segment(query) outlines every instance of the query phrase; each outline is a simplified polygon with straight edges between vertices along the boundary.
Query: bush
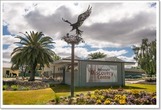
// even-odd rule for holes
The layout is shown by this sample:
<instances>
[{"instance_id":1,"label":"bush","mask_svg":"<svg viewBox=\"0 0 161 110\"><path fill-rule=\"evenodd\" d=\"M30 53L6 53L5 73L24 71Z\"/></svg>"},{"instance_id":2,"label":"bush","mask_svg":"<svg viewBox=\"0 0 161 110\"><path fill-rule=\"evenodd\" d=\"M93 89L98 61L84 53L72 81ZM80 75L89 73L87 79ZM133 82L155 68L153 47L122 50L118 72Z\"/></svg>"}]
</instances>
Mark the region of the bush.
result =
<instances>
[{"instance_id":1,"label":"bush","mask_svg":"<svg viewBox=\"0 0 161 110\"><path fill-rule=\"evenodd\" d=\"M60 101L60 97L59 96L55 94L55 102L57 105Z\"/></svg>"},{"instance_id":2,"label":"bush","mask_svg":"<svg viewBox=\"0 0 161 110\"><path fill-rule=\"evenodd\" d=\"M12 80L14 81L3 81L3 85L9 85L7 86L16 85L16 81Z\"/></svg>"},{"instance_id":3,"label":"bush","mask_svg":"<svg viewBox=\"0 0 161 110\"><path fill-rule=\"evenodd\" d=\"M156 78L154 77L148 77L144 79L146 80L144 81L149 82L156 82Z\"/></svg>"},{"instance_id":4,"label":"bush","mask_svg":"<svg viewBox=\"0 0 161 110\"><path fill-rule=\"evenodd\" d=\"M8 89L7 89L8 91L11 87L11 89L15 88L15 90L17 90L16 87L17 84L19 90L30 90L43 89L49 87L49 84L45 83L46 82L42 82L38 81L40 82L36 81L38 82L34 81L36 82L28 81L3 81L3 85L8 85Z\"/></svg>"},{"instance_id":5,"label":"bush","mask_svg":"<svg viewBox=\"0 0 161 110\"><path fill-rule=\"evenodd\" d=\"M18 88L18 85L12 85L11 87L14 91L18 90L19 86Z\"/></svg>"},{"instance_id":6,"label":"bush","mask_svg":"<svg viewBox=\"0 0 161 110\"><path fill-rule=\"evenodd\" d=\"M6 89L10 86L6 85L3 85L3 90L8 90Z\"/></svg>"},{"instance_id":7,"label":"bush","mask_svg":"<svg viewBox=\"0 0 161 110\"><path fill-rule=\"evenodd\" d=\"M29 85L28 87L21 87L21 90L30 90L30 89Z\"/></svg>"}]
</instances>

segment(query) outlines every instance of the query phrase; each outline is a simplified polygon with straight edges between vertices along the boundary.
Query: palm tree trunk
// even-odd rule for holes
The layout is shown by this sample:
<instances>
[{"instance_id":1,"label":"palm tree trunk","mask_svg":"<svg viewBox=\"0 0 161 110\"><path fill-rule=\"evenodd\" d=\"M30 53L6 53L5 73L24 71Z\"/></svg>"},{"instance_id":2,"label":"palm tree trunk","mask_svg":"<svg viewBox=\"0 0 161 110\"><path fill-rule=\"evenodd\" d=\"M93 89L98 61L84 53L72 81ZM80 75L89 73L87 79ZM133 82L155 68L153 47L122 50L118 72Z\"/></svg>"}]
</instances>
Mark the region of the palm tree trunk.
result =
<instances>
[{"instance_id":1,"label":"palm tree trunk","mask_svg":"<svg viewBox=\"0 0 161 110\"><path fill-rule=\"evenodd\" d=\"M28 81L35 81L35 77L36 69L36 64L32 64L34 65L31 65L31 70L30 77Z\"/></svg>"}]
</instances>

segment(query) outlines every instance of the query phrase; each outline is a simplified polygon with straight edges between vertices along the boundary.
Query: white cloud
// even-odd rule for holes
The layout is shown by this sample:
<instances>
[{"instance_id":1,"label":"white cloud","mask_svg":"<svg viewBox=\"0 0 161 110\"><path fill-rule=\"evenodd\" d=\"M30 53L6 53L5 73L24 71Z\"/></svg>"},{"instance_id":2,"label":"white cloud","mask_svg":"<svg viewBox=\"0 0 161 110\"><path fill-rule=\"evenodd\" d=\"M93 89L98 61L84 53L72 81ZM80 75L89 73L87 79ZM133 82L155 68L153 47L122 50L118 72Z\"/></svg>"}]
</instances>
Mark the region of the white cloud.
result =
<instances>
[{"instance_id":1,"label":"white cloud","mask_svg":"<svg viewBox=\"0 0 161 110\"><path fill-rule=\"evenodd\" d=\"M89 51L85 48L80 47L76 47L75 51L75 55L77 55L79 57L83 58L87 58L87 57L89 53Z\"/></svg>"},{"instance_id":2,"label":"white cloud","mask_svg":"<svg viewBox=\"0 0 161 110\"><path fill-rule=\"evenodd\" d=\"M3 22L3 26L7 26L8 25L4 20Z\"/></svg>"},{"instance_id":3,"label":"white cloud","mask_svg":"<svg viewBox=\"0 0 161 110\"><path fill-rule=\"evenodd\" d=\"M6 62L10 62L11 58L11 54L13 51L13 49L17 47L16 44L10 44L8 48L7 49L3 49L3 61Z\"/></svg>"},{"instance_id":4,"label":"white cloud","mask_svg":"<svg viewBox=\"0 0 161 110\"><path fill-rule=\"evenodd\" d=\"M102 41L104 45L107 41L106 46L123 46L128 45L132 43L136 43L142 38L146 37L145 31L140 29L146 27L147 32L151 27L155 28L156 24L156 8L149 8L146 2L135 2L131 3L129 2L107 3L109 2L101 3L88 3L78 2L76 6L74 2L47 2L33 3L37 5L33 5L32 1L31 3L30 3L18 3L16 4L12 3L4 4L4 9L3 18L6 23L8 23L8 28L11 33L15 33L28 31L32 30L41 31L51 36L55 35L60 38L68 32L72 28L68 24L63 22L61 19L62 17L69 20L73 23L76 22L78 15L83 12L87 9L88 5L92 5L92 12L90 17L86 20L81 28L84 32L83 37L94 40L97 42L100 37L99 41ZM136 30L141 32L143 36L139 36L135 31ZM152 36L153 40L155 36L154 33ZM152 30L151 33L155 32L155 30ZM120 37L122 38L120 40L117 38ZM120 41L116 41L115 42L115 38L116 39ZM130 37L132 36L132 39ZM101 44L100 47L101 49Z\"/></svg>"},{"instance_id":5,"label":"white cloud","mask_svg":"<svg viewBox=\"0 0 161 110\"><path fill-rule=\"evenodd\" d=\"M67 47L58 47L53 49L53 50L55 53L63 58L71 56L71 47L69 46ZM75 47L75 55L82 58L86 58L89 52L88 52L86 48L79 47Z\"/></svg>"},{"instance_id":6,"label":"white cloud","mask_svg":"<svg viewBox=\"0 0 161 110\"><path fill-rule=\"evenodd\" d=\"M137 67L138 66L135 60L134 59L134 55L130 56L132 57L121 56L123 55L117 57L121 59L124 61L129 62L133 62L135 64L127 64L126 63L125 68Z\"/></svg>"},{"instance_id":7,"label":"white cloud","mask_svg":"<svg viewBox=\"0 0 161 110\"><path fill-rule=\"evenodd\" d=\"M30 2L24 3L21 2L21 3L16 2L18 3L7 2L7 3L4 2L2 6L3 6L3 15L2 13L3 21L4 23L2 24L7 24L9 32L12 34L18 34L20 32L25 32L27 31L38 30L36 29L31 26L30 25L26 20L24 16L30 12L30 11L34 11L36 7L35 8L34 3Z\"/></svg>"},{"instance_id":8,"label":"white cloud","mask_svg":"<svg viewBox=\"0 0 161 110\"><path fill-rule=\"evenodd\" d=\"M122 59L124 61L131 62L135 62L134 58L133 60L134 56L134 55L130 57L122 56L118 56L118 58Z\"/></svg>"},{"instance_id":9,"label":"white cloud","mask_svg":"<svg viewBox=\"0 0 161 110\"><path fill-rule=\"evenodd\" d=\"M54 40L55 44L54 42L54 47L56 48L61 47L68 46L68 45L65 41L58 39L60 40Z\"/></svg>"},{"instance_id":10,"label":"white cloud","mask_svg":"<svg viewBox=\"0 0 161 110\"><path fill-rule=\"evenodd\" d=\"M70 56L71 49L68 47L62 48L64 47L56 47L58 48L54 48L53 51L58 55L63 58L66 57Z\"/></svg>"},{"instance_id":11,"label":"white cloud","mask_svg":"<svg viewBox=\"0 0 161 110\"><path fill-rule=\"evenodd\" d=\"M41 31L45 34L51 36L55 42L53 50L62 57L66 57L71 55L70 45L64 42L61 38L63 36L71 30L70 25L62 21L62 17L69 20L73 23L77 21L78 15L83 12L87 9L88 5L92 5L92 12L90 16L83 24L80 28L83 32L84 31L82 36L86 43L82 43L75 47L75 53L77 56L85 58L90 53L99 51L104 53L108 56L117 56L128 61L133 61L131 57L126 57L125 55L128 51L124 50L116 51L108 51L101 48L118 47L129 47L132 45L141 43L141 39L146 38L153 41L156 37L156 8L149 8L149 5L147 5L147 2L117 2L113 3L105 2L100 3L98 2L74 2L76 1L70 2L45 2L37 2L5 3L4 1L3 8L3 25L8 27L8 31L12 34L18 35L16 33L35 30L36 31ZM6 35L3 38L3 44L11 44L8 49L3 50L4 58L5 59L9 58L9 55L15 46L15 45L11 43L18 41L12 36ZM91 49L94 48L98 50L92 51L87 49L85 45L89 45Z\"/></svg>"},{"instance_id":12,"label":"white cloud","mask_svg":"<svg viewBox=\"0 0 161 110\"><path fill-rule=\"evenodd\" d=\"M96 39L84 38L86 43L87 44L93 48L97 48L102 49L100 48L114 47L120 47L121 45L116 42L117 43L113 43L106 41L97 42L100 40L98 39L99 40ZM91 36L91 38L92 38L92 37Z\"/></svg>"},{"instance_id":13,"label":"white cloud","mask_svg":"<svg viewBox=\"0 0 161 110\"><path fill-rule=\"evenodd\" d=\"M14 42L18 42L20 40L17 38L14 37L16 36L8 35L4 35L2 36L3 40L3 44L13 44Z\"/></svg>"},{"instance_id":14,"label":"white cloud","mask_svg":"<svg viewBox=\"0 0 161 110\"><path fill-rule=\"evenodd\" d=\"M75 55L82 58L86 58L89 56L87 55L91 53L100 52L106 54L108 58L109 57L116 56L117 57L122 55L122 56L128 52L126 50L112 51L105 50L101 49L98 49L93 51L89 50L84 47L80 47L78 46L76 47L75 48ZM66 47L65 48L63 47L58 47L53 49L54 52L63 58L66 57L71 56L71 47L70 46Z\"/></svg>"}]
</instances>

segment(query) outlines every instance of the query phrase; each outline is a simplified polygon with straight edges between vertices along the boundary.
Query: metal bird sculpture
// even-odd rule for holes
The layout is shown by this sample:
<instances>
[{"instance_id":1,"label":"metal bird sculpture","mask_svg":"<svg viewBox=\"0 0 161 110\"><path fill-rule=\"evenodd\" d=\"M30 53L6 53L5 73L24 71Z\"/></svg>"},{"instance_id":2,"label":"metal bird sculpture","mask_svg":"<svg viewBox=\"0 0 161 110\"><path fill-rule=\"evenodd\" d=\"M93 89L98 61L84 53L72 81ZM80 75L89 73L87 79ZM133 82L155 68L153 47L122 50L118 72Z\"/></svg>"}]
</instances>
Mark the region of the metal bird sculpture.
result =
<instances>
[{"instance_id":1,"label":"metal bird sculpture","mask_svg":"<svg viewBox=\"0 0 161 110\"><path fill-rule=\"evenodd\" d=\"M77 22L72 24L72 23L67 20L66 20L62 18L63 21L68 23L71 25L69 26L73 26L72 27L71 31L76 30L76 34L81 36L81 35L83 31L82 31L78 29L89 16L90 16L92 7L89 6L87 10L83 13L78 16Z\"/></svg>"}]
</instances>

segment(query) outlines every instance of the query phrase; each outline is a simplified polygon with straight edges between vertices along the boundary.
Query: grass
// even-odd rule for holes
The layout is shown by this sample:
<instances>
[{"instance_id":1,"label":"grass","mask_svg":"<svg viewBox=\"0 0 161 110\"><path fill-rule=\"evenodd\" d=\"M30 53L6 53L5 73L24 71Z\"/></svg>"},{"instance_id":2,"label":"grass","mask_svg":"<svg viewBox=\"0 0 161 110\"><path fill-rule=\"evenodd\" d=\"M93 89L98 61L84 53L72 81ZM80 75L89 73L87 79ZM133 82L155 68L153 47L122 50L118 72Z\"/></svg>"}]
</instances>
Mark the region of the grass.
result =
<instances>
[{"instance_id":1,"label":"grass","mask_svg":"<svg viewBox=\"0 0 161 110\"><path fill-rule=\"evenodd\" d=\"M129 91L129 89L133 89L137 88L137 90L151 92L156 92L156 85L142 84L126 84L126 87Z\"/></svg>"},{"instance_id":2,"label":"grass","mask_svg":"<svg viewBox=\"0 0 161 110\"><path fill-rule=\"evenodd\" d=\"M4 105L36 105L40 105L47 104L49 100L51 100L55 98L55 92L57 96L69 96L70 94L70 86L66 85L56 85L50 88L37 90L21 91L3 91L3 101ZM124 88L125 90L129 90L133 89L137 90L141 90L149 92L156 92L156 85L138 84L127 84ZM75 87L75 94L84 93L86 93L88 91L93 91L97 89L107 89L112 87ZM119 87L113 87L113 89L117 89Z\"/></svg>"},{"instance_id":3,"label":"grass","mask_svg":"<svg viewBox=\"0 0 161 110\"><path fill-rule=\"evenodd\" d=\"M129 90L133 89L142 90L149 92L155 92L156 90L156 85L141 84L126 84L126 86L122 88L126 89L124 90ZM75 87L75 92L82 92L93 91L97 89L106 89L111 88L115 89L120 88L115 86L116 87L107 87L99 86L97 87ZM51 87L53 90L54 91L57 93L68 92L70 92L70 86L68 85L57 85L53 87Z\"/></svg>"},{"instance_id":4,"label":"grass","mask_svg":"<svg viewBox=\"0 0 161 110\"><path fill-rule=\"evenodd\" d=\"M24 91L3 91L3 102L5 106L7 104L16 105L14 104L19 105L24 105L28 104L28 105L32 104L37 105L45 104L50 100L51 100L55 97L55 93L51 88L47 88L47 89L34 90Z\"/></svg>"}]
</instances>

